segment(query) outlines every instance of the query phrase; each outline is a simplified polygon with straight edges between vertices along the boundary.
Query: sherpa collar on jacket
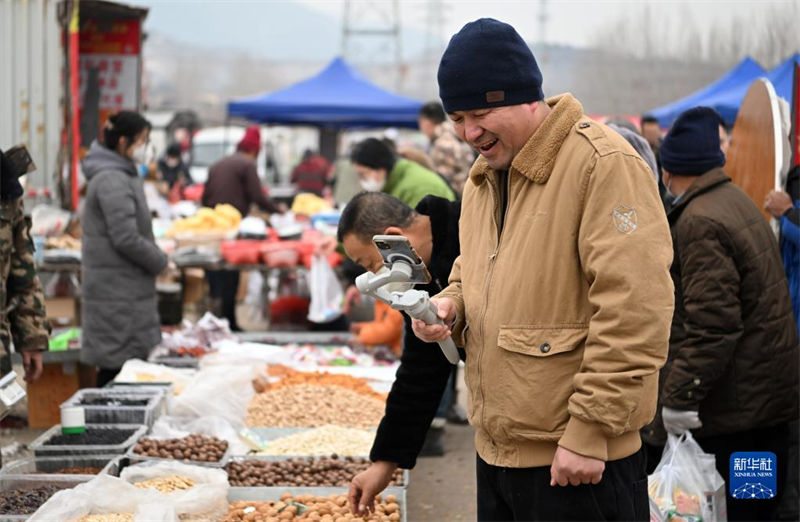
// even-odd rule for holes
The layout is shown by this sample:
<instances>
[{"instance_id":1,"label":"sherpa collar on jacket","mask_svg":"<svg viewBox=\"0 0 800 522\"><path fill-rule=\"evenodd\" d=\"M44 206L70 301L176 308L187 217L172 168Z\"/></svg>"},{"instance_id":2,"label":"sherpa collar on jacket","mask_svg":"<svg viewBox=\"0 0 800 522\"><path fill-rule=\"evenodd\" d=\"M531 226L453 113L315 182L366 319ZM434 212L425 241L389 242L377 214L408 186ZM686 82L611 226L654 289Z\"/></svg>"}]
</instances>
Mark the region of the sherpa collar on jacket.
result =
<instances>
[{"instance_id":1,"label":"sherpa collar on jacket","mask_svg":"<svg viewBox=\"0 0 800 522\"><path fill-rule=\"evenodd\" d=\"M564 140L575 124L583 115L583 108L579 101L570 94L566 93L546 100L547 105L552 109L550 113L512 161L510 172L516 172L537 183L546 183L550 176L556 159ZM480 185L493 170L481 155L471 170L470 177L475 185Z\"/></svg>"}]
</instances>

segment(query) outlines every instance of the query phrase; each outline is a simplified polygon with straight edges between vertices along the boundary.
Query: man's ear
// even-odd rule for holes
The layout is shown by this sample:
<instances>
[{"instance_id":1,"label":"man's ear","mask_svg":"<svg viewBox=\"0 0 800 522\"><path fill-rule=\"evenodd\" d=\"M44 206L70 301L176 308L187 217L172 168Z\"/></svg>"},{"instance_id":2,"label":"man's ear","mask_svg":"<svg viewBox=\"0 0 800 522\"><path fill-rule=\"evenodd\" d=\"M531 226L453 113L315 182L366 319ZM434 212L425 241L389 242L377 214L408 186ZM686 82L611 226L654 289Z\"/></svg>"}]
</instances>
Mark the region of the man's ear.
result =
<instances>
[{"instance_id":1,"label":"man's ear","mask_svg":"<svg viewBox=\"0 0 800 522\"><path fill-rule=\"evenodd\" d=\"M383 231L383 235L401 235L399 236L405 235L404 231L400 228L395 226L391 226L387 228Z\"/></svg>"}]
</instances>

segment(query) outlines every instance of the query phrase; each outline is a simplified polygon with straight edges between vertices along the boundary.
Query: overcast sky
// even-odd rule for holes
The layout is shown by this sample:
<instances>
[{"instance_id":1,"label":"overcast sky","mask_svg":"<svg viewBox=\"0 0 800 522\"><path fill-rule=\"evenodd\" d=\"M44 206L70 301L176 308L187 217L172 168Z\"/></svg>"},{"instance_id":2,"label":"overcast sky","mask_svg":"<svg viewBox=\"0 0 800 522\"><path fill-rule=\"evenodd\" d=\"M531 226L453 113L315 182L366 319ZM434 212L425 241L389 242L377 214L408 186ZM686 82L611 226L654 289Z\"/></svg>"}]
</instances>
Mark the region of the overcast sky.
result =
<instances>
[{"instance_id":1,"label":"overcast sky","mask_svg":"<svg viewBox=\"0 0 800 522\"><path fill-rule=\"evenodd\" d=\"M133 4L149 7L150 12L145 25L146 30L170 36L177 41L217 48L229 48L248 51L254 55L281 60L326 60L340 53L344 0L131 0ZM545 41L582 47L590 45L596 38L595 31L636 10L646 3L659 15L685 19L703 29L709 27L712 20L741 16L753 21L765 5L779 3L796 3L800 0L748 1L727 0L701 1L653 0L649 1L571 0L550 0L546 2L548 19ZM443 0L444 20L442 31L445 42L466 23L479 17L492 17L511 23L530 43L538 42L540 2L536 0ZM423 51L428 27L428 2L424 0L401 0L399 8L403 35L403 58ZM360 19L370 24L370 12L364 5L364 0L354 0ZM391 5L387 0L371 0L381 8Z\"/></svg>"}]
</instances>

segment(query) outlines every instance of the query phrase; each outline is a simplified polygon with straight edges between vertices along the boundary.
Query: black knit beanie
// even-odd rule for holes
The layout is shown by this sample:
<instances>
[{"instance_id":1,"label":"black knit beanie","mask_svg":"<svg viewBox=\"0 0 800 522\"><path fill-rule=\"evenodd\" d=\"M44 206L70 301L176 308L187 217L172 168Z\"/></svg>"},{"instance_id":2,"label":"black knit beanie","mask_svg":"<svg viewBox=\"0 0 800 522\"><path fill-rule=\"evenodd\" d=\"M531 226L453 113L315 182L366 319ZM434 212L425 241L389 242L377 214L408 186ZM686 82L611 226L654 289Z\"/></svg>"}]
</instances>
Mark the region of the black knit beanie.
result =
<instances>
[{"instance_id":1,"label":"black knit beanie","mask_svg":"<svg viewBox=\"0 0 800 522\"><path fill-rule=\"evenodd\" d=\"M451 39L441 59L438 71L439 94L446 112L522 104L543 99L542 76L534 56L526 43L511 25L489 18L483 18L467 24Z\"/></svg>"},{"instance_id":2,"label":"black knit beanie","mask_svg":"<svg viewBox=\"0 0 800 522\"><path fill-rule=\"evenodd\" d=\"M708 107L695 107L682 113L676 120L663 141L659 150L662 168L671 174L686 176L698 176L725 164L725 157L720 148L719 131L719 126L722 120L718 113L713 109Z\"/></svg>"}]
</instances>

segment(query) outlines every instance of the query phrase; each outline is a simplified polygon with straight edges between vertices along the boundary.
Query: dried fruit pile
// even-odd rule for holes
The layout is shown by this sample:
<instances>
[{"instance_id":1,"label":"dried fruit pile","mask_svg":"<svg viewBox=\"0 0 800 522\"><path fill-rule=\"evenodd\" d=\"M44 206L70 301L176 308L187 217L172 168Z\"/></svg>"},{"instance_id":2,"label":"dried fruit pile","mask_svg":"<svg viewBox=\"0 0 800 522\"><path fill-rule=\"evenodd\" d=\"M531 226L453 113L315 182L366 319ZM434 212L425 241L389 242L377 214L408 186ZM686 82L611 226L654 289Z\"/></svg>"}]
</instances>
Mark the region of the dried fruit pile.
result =
<instances>
[{"instance_id":1,"label":"dried fruit pile","mask_svg":"<svg viewBox=\"0 0 800 522\"><path fill-rule=\"evenodd\" d=\"M85 432L78 434L59 434L52 437L42 444L46 446L59 445L113 445L120 444L128 440L135 432L136 430L111 428L93 428L89 427Z\"/></svg>"},{"instance_id":2,"label":"dried fruit pile","mask_svg":"<svg viewBox=\"0 0 800 522\"><path fill-rule=\"evenodd\" d=\"M153 488L163 493L168 493L179 490L189 490L197 484L192 479L176 475L172 475L165 477L160 477L134 483L134 486L138 488Z\"/></svg>"},{"instance_id":3,"label":"dried fruit pile","mask_svg":"<svg viewBox=\"0 0 800 522\"><path fill-rule=\"evenodd\" d=\"M63 488L55 485L44 485L32 488L23 488L4 491L0 492L0 514L32 514L55 493Z\"/></svg>"},{"instance_id":4,"label":"dried fruit pile","mask_svg":"<svg viewBox=\"0 0 800 522\"><path fill-rule=\"evenodd\" d=\"M279 438L268 442L267 449L258 453L258 455L269 456L322 456L334 454L345 456L365 456L369 454L375 437L375 432L360 429L348 428L338 426L328 425Z\"/></svg>"},{"instance_id":5,"label":"dried fruit pile","mask_svg":"<svg viewBox=\"0 0 800 522\"><path fill-rule=\"evenodd\" d=\"M346 496L334 494L328 497L315 497L311 495L303 495L293 496L288 493L284 493L279 501L258 502L248 501L240 501L231 503L225 522L275 522L293 520L303 520L324 522L349 521L396 522L401 519L399 503L394 495L386 495L385 500L378 495L375 502L375 513L362 517L356 516L351 513Z\"/></svg>"},{"instance_id":6,"label":"dried fruit pile","mask_svg":"<svg viewBox=\"0 0 800 522\"><path fill-rule=\"evenodd\" d=\"M303 372L284 367L274 370L270 368L270 375L274 374L280 377L279 381L271 383L263 379L254 380L253 384L256 392L260 393L267 390L272 390L287 386L306 384L310 385L337 386L378 399L385 402L386 394L377 392L369 385L368 380L344 374L334 374L326 372Z\"/></svg>"},{"instance_id":7,"label":"dried fruit pile","mask_svg":"<svg viewBox=\"0 0 800 522\"><path fill-rule=\"evenodd\" d=\"M104 397L82 398L78 405L89 406L146 406L150 399L133 399L109 396Z\"/></svg>"},{"instance_id":8,"label":"dried fruit pile","mask_svg":"<svg viewBox=\"0 0 800 522\"><path fill-rule=\"evenodd\" d=\"M134 522L134 518L133 514L123 513L106 513L104 514L97 514L87 515L78 520L78 522Z\"/></svg>"},{"instance_id":9,"label":"dried fruit pile","mask_svg":"<svg viewBox=\"0 0 800 522\"><path fill-rule=\"evenodd\" d=\"M368 459L347 457L343 458L334 455L328 458L299 458L283 461L247 460L230 462L226 467L230 485L239 487L276 486L291 486L316 487L347 486L355 475L367 469L371 463ZM403 470L398 468L390 485L395 486L403 486Z\"/></svg>"},{"instance_id":10,"label":"dried fruit pile","mask_svg":"<svg viewBox=\"0 0 800 522\"><path fill-rule=\"evenodd\" d=\"M228 442L214 437L193 434L183 438L163 439L154 439L146 438L140 439L134 448L134 453L139 455L160 458L182 459L203 462L217 462L222 459L228 447Z\"/></svg>"},{"instance_id":11,"label":"dried fruit pile","mask_svg":"<svg viewBox=\"0 0 800 522\"><path fill-rule=\"evenodd\" d=\"M102 470L102 468L96 467L67 467L54 471L46 473L58 474L62 474L95 475L99 474Z\"/></svg>"},{"instance_id":12,"label":"dried fruit pile","mask_svg":"<svg viewBox=\"0 0 800 522\"><path fill-rule=\"evenodd\" d=\"M377 426L384 414L385 402L338 386L327 386L300 384L275 389L256 394L249 404L245 424L250 427L268 426L275 427L313 427L329 424L357 428L373 428Z\"/></svg>"}]
</instances>

